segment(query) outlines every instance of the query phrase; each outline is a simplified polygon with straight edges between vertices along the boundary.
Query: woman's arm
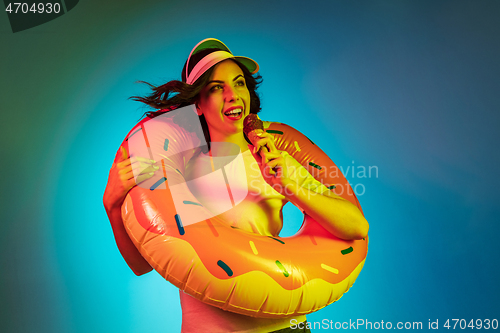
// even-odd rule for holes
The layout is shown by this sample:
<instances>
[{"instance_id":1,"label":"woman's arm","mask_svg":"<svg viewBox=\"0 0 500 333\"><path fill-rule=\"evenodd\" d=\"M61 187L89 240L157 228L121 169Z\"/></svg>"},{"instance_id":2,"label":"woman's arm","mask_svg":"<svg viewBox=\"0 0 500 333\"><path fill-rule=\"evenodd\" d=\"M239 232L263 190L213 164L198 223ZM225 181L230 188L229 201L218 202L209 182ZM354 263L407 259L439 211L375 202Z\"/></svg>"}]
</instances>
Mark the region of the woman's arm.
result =
<instances>
[{"instance_id":1,"label":"woman's arm","mask_svg":"<svg viewBox=\"0 0 500 333\"><path fill-rule=\"evenodd\" d=\"M148 262L144 259L130 239L123 224L121 213L121 206L127 194L136 184L134 176L134 170L140 172L137 184L151 177L154 170L158 168L152 161L144 158L135 158L129 159L125 149L122 146L116 157L108 177L108 181L103 198L103 202L110 222L112 227L116 243L121 254L129 266L136 275L141 275L147 273L152 269Z\"/></svg>"},{"instance_id":2,"label":"woman's arm","mask_svg":"<svg viewBox=\"0 0 500 333\"><path fill-rule=\"evenodd\" d=\"M136 275L142 275L151 271L152 269L148 262L144 259L130 239L125 229L121 216L121 208L116 208L110 210L106 209L107 214L112 227L117 246L121 254L129 266Z\"/></svg>"},{"instance_id":3,"label":"woman's arm","mask_svg":"<svg viewBox=\"0 0 500 333\"><path fill-rule=\"evenodd\" d=\"M367 236L369 227L368 223L362 214L356 206L347 200L330 192L320 194L300 186L292 180L287 179L282 182L282 190L281 194L289 201L302 208L304 212L320 223L323 227L331 233L339 238L348 240L353 239L361 239Z\"/></svg>"},{"instance_id":4,"label":"woman's arm","mask_svg":"<svg viewBox=\"0 0 500 333\"><path fill-rule=\"evenodd\" d=\"M302 208L304 212L316 220L327 230L334 235L342 239L361 239L367 236L369 226L367 221L357 207L347 200L328 191L323 192L321 194L300 186L297 182L290 178L289 172L285 159L275 147L270 134L264 133L256 144L253 151L254 154L260 150L261 168L262 175L267 183L284 196L289 201Z\"/></svg>"}]
</instances>

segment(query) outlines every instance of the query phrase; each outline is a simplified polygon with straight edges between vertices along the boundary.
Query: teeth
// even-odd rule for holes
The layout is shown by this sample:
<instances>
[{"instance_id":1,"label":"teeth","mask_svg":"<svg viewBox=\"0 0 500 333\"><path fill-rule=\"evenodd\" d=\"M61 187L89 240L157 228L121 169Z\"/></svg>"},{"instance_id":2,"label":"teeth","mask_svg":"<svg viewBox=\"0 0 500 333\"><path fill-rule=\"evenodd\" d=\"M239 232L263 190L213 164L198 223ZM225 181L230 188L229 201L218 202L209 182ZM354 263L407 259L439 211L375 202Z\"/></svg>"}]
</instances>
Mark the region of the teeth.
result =
<instances>
[{"instance_id":1,"label":"teeth","mask_svg":"<svg viewBox=\"0 0 500 333\"><path fill-rule=\"evenodd\" d=\"M234 109L229 112L226 112L225 115L238 114L242 112L242 109L238 108L239 109Z\"/></svg>"}]
</instances>

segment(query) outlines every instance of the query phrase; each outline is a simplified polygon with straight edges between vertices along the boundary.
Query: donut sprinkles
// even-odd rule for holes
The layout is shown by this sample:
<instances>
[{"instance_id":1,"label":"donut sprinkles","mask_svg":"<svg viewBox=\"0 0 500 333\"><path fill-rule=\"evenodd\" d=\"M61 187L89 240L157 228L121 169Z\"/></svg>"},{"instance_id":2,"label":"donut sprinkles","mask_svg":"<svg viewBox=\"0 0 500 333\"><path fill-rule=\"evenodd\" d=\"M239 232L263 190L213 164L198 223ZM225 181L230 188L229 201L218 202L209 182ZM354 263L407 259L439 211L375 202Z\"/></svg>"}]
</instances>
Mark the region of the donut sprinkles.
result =
<instances>
[{"instance_id":1,"label":"donut sprinkles","mask_svg":"<svg viewBox=\"0 0 500 333\"><path fill-rule=\"evenodd\" d=\"M183 176L187 163L199 147L206 145L200 135L183 129L170 111L159 117L144 119L129 132L121 145L138 156L147 156L161 162L161 167L152 178L133 188L128 195L122 207L124 225L131 239L142 255L158 273L181 290L206 303L226 310L250 316L272 318L311 313L336 301L351 287L363 267L367 252L368 238L360 240L342 240L332 235L309 216L304 215L304 222L297 234L291 237L268 236L252 233L227 225L216 216L207 215L207 210L190 191ZM280 123L264 122L265 130L274 136L276 149L286 151L307 169L315 178L334 192L339 188L344 189L350 185L340 172L330 175L325 171L337 167L315 144L295 129ZM361 208L353 191L339 191L339 195ZM231 197L232 205L236 204L238 198ZM212 165L214 172L220 172Z\"/></svg>"}]
</instances>

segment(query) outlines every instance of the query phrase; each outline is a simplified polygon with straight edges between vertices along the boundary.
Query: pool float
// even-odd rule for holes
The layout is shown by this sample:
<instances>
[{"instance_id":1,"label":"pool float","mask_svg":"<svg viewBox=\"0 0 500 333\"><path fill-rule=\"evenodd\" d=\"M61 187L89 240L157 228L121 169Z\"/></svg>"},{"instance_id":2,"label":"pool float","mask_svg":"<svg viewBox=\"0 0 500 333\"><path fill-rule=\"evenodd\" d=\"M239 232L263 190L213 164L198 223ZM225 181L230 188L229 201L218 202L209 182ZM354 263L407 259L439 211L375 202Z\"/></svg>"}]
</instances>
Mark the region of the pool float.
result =
<instances>
[{"instance_id":1,"label":"pool float","mask_svg":"<svg viewBox=\"0 0 500 333\"><path fill-rule=\"evenodd\" d=\"M181 290L206 303L226 310L250 316L273 318L311 313L336 301L351 287L363 267L367 252L368 238L360 240L341 240L331 234L306 214L301 229L293 237L272 237L247 232L230 226L221 221L216 212L207 210L189 189L190 180L185 174L187 163L201 151L208 151L208 146L193 105L163 113L159 116L142 120L128 134L122 144L132 156L141 156L155 159L160 167L153 177L133 188L127 196L122 206L122 217L128 234L141 254L158 273ZM335 193L353 203L361 210L359 203L346 179L325 153L301 133L282 123L264 122L264 129L274 136L276 148L286 151L300 163L318 180ZM238 148L213 159L211 171L203 176L212 181L226 182L228 195L219 197L228 210L243 200L247 193L231 193L231 184L240 178L241 157Z\"/></svg>"}]
</instances>

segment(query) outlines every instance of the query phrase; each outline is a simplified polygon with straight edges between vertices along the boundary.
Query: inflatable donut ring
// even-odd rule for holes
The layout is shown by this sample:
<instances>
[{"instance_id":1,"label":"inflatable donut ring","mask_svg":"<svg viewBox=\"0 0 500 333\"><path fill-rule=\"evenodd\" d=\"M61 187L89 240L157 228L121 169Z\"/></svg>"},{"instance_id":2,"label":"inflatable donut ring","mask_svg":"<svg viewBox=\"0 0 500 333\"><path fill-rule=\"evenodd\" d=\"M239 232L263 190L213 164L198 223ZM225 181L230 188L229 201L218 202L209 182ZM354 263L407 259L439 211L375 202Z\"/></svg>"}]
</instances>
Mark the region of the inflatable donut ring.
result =
<instances>
[{"instance_id":1,"label":"inflatable donut ring","mask_svg":"<svg viewBox=\"0 0 500 333\"><path fill-rule=\"evenodd\" d=\"M156 160L160 167L153 177L131 190L122 206L122 215L125 227L131 239L142 255L158 273L181 290L206 303L226 310L250 316L271 318L312 313L336 301L351 287L363 267L367 251L368 239L347 241L336 238L310 217L306 215L302 226L296 235L284 238L259 235L230 227L207 210L191 192L188 185L190 180L183 177L187 164L196 153L207 147L195 109L191 106L164 113L154 118L146 118L133 128L122 143L132 156L149 157ZM274 136L277 149L286 151L307 169L315 178L337 194L361 208L347 181L332 161L313 143L298 131L284 124L264 122L265 130ZM237 153L228 161L205 176L225 180L230 192L231 178L226 170L239 161ZM236 205L241 200L236 193L228 204Z\"/></svg>"}]
</instances>

